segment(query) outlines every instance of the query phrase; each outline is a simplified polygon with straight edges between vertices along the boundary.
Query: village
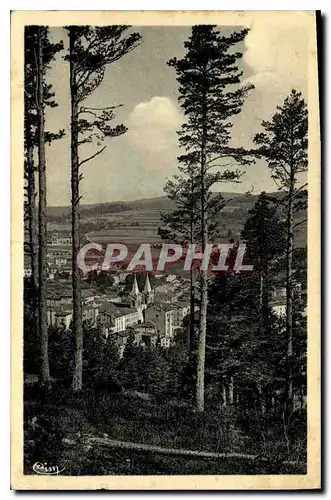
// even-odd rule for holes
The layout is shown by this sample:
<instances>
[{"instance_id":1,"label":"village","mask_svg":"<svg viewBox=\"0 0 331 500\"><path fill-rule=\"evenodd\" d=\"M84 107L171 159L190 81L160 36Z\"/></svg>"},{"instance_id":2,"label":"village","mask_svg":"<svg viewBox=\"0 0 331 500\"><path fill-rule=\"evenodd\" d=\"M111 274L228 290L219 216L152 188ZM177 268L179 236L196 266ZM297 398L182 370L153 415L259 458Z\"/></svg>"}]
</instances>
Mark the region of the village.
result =
<instances>
[{"instance_id":1,"label":"village","mask_svg":"<svg viewBox=\"0 0 331 500\"><path fill-rule=\"evenodd\" d=\"M154 346L158 343L162 347L169 348L176 336L183 328L183 321L189 312L189 279L184 277L179 278L175 275L153 275L156 284L153 288L148 273L144 278L144 285L139 287L136 274L128 271L117 271L109 274L111 283L102 290L96 285L100 270L94 273L96 278L92 283L87 274L81 279L82 297L82 320L92 327L99 326L106 338L113 333L121 357L128 337L133 334L135 345L148 346ZM47 252L48 257L47 300L47 325L69 330L73 316L71 280L71 237L69 233L57 232L50 237ZM26 257L24 272L26 278L31 277L31 267ZM126 279L133 275L133 285L128 288Z\"/></svg>"},{"instance_id":2,"label":"village","mask_svg":"<svg viewBox=\"0 0 331 500\"><path fill-rule=\"evenodd\" d=\"M177 334L185 335L185 321L190 309L189 277L165 273L153 274L153 287L148 272L143 276L144 284L139 286L136 273L118 268L111 269L105 273L101 265L93 273L95 280L89 279L89 273L85 274L81 280L82 296L82 320L92 327L98 326L106 338L112 334L119 351L119 356L123 356L125 346L130 335L134 336L135 345L152 346L158 345L166 349L174 342ZM71 235L66 231L53 231L48 239L47 256L47 325L67 330L71 327L73 316L72 298ZM279 285L272 291L271 308L278 317L284 316L286 309L286 289L281 279ZM97 285L100 274L110 277L106 286L101 290ZM28 279L31 275L31 267L28 257L25 255L24 276ZM300 283L296 283L296 297L301 297L302 292ZM129 288L127 283L131 276L132 284Z\"/></svg>"}]
</instances>

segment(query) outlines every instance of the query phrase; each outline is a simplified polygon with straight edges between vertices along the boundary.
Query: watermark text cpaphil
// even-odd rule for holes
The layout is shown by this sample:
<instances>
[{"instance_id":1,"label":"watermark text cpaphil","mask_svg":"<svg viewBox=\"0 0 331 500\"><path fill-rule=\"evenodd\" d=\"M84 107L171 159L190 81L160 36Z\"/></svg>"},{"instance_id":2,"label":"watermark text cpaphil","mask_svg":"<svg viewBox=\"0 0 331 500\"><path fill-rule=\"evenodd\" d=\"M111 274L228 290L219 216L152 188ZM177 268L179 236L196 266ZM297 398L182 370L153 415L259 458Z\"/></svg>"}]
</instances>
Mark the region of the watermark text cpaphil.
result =
<instances>
[{"instance_id":1,"label":"watermark text cpaphil","mask_svg":"<svg viewBox=\"0 0 331 500\"><path fill-rule=\"evenodd\" d=\"M78 266L84 274L98 270L105 271L112 269L123 269L128 271L153 272L164 272L174 268L189 272L192 268L212 274L226 273L231 270L237 273L244 273L252 271L253 267L247 260L245 243L236 244L227 242L206 244L203 250L199 244L191 243L183 245L176 243L167 243L155 245L149 243L131 244L112 242L103 247L100 243L91 242L81 247L77 257Z\"/></svg>"}]
</instances>

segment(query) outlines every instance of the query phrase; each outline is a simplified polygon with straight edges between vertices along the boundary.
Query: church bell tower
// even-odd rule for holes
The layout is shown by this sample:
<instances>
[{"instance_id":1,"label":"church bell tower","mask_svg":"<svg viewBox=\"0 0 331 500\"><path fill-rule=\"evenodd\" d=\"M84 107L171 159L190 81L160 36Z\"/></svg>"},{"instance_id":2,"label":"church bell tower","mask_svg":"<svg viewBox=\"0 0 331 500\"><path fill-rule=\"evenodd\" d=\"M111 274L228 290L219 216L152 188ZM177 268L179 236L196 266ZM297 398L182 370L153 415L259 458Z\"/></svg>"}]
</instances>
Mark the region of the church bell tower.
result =
<instances>
[{"instance_id":1,"label":"church bell tower","mask_svg":"<svg viewBox=\"0 0 331 500\"><path fill-rule=\"evenodd\" d=\"M146 280L144 288L144 296L146 305L153 304L154 300L154 292L152 289L149 278L149 277L148 273L146 276Z\"/></svg>"}]
</instances>

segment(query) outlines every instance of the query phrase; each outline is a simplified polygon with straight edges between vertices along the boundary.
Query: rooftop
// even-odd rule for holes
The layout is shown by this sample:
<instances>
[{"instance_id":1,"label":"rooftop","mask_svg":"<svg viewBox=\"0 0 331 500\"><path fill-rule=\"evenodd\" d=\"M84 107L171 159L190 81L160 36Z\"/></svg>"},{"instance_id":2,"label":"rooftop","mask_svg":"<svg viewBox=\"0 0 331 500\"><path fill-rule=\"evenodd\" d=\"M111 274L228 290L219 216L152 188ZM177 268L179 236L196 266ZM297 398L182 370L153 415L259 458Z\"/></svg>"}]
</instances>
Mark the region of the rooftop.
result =
<instances>
[{"instance_id":1,"label":"rooftop","mask_svg":"<svg viewBox=\"0 0 331 500\"><path fill-rule=\"evenodd\" d=\"M152 321L146 321L146 322L139 324L139 328L154 328L154 330L156 326L154 322Z\"/></svg>"},{"instance_id":2,"label":"rooftop","mask_svg":"<svg viewBox=\"0 0 331 500\"><path fill-rule=\"evenodd\" d=\"M109 316L118 317L122 316L122 315L119 310L113 303L109 302L103 302L99 307L99 313L103 313L109 315Z\"/></svg>"},{"instance_id":3,"label":"rooftop","mask_svg":"<svg viewBox=\"0 0 331 500\"><path fill-rule=\"evenodd\" d=\"M54 253L58 251L62 251L66 253L71 255L71 247L67 245L48 245L47 248L47 252L52 253Z\"/></svg>"},{"instance_id":4,"label":"rooftop","mask_svg":"<svg viewBox=\"0 0 331 500\"><path fill-rule=\"evenodd\" d=\"M116 317L126 316L130 314L138 313L137 309L124 307L117 307L114 303L105 301L101 304L99 308L99 312L107 314L111 316Z\"/></svg>"},{"instance_id":5,"label":"rooftop","mask_svg":"<svg viewBox=\"0 0 331 500\"><path fill-rule=\"evenodd\" d=\"M71 237L72 235L70 230L66 230L61 229L51 232L50 233L52 237L55 236L64 236Z\"/></svg>"}]
</instances>

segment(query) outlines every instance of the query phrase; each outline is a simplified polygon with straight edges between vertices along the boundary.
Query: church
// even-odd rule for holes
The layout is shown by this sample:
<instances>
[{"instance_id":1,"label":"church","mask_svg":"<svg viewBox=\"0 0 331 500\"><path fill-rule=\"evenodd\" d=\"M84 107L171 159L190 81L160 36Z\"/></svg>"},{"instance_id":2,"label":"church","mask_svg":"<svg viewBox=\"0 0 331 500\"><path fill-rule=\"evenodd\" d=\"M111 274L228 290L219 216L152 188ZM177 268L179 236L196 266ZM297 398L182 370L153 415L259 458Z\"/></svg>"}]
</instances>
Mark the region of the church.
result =
<instances>
[{"instance_id":1,"label":"church","mask_svg":"<svg viewBox=\"0 0 331 500\"><path fill-rule=\"evenodd\" d=\"M151 286L149 276L147 273L146 279L143 291L140 291L137 281L136 274L134 274L134 279L131 292L128 297L130 303L130 307L136 309L138 312L139 321L142 323L145 321L144 312L148 306L154 303L154 292Z\"/></svg>"}]
</instances>

